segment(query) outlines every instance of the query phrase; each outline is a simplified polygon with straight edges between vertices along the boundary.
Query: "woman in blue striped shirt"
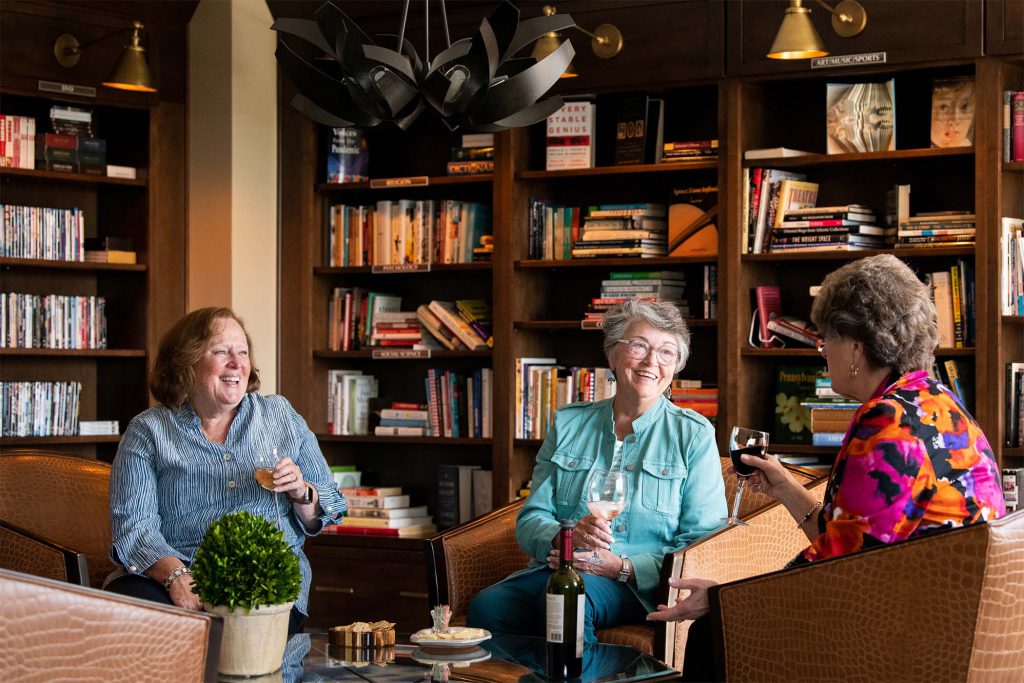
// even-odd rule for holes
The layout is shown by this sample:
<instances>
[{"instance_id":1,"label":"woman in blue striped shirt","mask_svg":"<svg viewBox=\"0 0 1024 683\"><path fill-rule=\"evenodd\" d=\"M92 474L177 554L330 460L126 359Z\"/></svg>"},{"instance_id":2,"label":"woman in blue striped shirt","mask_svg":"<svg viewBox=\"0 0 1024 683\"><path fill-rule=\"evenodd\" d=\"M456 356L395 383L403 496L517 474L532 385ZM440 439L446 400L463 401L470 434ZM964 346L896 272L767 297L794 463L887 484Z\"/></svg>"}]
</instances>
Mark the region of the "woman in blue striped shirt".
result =
<instances>
[{"instance_id":1,"label":"woman in blue striped shirt","mask_svg":"<svg viewBox=\"0 0 1024 683\"><path fill-rule=\"evenodd\" d=\"M229 308L204 308L186 315L162 338L149 387L161 405L148 409L133 419L120 443L111 474L110 505L113 538L110 558L121 567L108 581L106 589L192 609L200 608L188 567L209 524L226 514L243 509L275 521L279 514L285 538L299 558L302 580L301 591L292 611L290 633L300 630L307 614L311 569L302 547L305 536L318 534L324 525L338 521L346 507L312 432L283 396L259 396L259 372L252 366L251 341L240 320ZM259 457L275 453L280 455L272 479L278 496L260 488L253 474Z\"/></svg>"}]
</instances>

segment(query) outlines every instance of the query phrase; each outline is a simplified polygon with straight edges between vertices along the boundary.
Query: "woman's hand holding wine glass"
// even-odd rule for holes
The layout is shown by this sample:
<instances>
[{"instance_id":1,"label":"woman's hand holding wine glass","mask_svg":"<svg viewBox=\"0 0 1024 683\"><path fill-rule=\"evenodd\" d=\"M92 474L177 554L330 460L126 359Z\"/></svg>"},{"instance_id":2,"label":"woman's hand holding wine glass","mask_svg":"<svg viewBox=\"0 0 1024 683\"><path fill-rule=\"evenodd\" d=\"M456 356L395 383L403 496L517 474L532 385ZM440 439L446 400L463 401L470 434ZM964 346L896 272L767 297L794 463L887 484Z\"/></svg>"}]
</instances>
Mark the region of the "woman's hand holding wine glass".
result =
<instances>
[{"instance_id":1,"label":"woman's hand holding wine glass","mask_svg":"<svg viewBox=\"0 0 1024 683\"><path fill-rule=\"evenodd\" d=\"M738 516L745 485L747 478L758 472L758 468L745 462L743 456L753 457L764 459L768 444L769 436L766 432L740 427L733 427L729 440L729 448L734 470L738 479L738 486L731 511L728 517L723 520L733 525L747 525Z\"/></svg>"}]
</instances>

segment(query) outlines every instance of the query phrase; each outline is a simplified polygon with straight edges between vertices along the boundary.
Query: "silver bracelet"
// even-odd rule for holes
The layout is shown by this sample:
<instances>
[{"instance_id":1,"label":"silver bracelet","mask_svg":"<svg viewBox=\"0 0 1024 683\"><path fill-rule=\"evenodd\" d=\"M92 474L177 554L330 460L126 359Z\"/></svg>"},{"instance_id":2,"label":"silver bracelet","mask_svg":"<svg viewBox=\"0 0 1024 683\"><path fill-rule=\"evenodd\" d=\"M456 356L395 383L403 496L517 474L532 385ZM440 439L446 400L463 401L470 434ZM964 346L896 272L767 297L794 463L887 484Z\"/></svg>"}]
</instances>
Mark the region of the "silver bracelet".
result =
<instances>
[{"instance_id":1,"label":"silver bracelet","mask_svg":"<svg viewBox=\"0 0 1024 683\"><path fill-rule=\"evenodd\" d=\"M181 576L185 574L191 575L191 571L188 567L183 565L175 569L167 576L163 582L164 589L169 589L171 584Z\"/></svg>"},{"instance_id":2,"label":"silver bracelet","mask_svg":"<svg viewBox=\"0 0 1024 683\"><path fill-rule=\"evenodd\" d=\"M807 522L822 505L822 501L817 501L812 507L803 518L798 523L798 528L801 528L803 524Z\"/></svg>"}]
</instances>

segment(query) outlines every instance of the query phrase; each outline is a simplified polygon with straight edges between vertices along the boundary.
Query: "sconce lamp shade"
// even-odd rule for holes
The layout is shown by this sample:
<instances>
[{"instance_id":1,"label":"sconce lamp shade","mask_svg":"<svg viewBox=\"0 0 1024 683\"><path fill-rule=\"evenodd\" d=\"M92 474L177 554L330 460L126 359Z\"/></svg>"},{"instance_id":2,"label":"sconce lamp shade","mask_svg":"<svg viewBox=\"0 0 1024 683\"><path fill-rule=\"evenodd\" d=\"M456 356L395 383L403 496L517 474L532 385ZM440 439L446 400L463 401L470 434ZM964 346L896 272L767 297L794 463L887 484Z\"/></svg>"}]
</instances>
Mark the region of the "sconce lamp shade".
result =
<instances>
[{"instance_id":1,"label":"sconce lamp shade","mask_svg":"<svg viewBox=\"0 0 1024 683\"><path fill-rule=\"evenodd\" d=\"M104 86L117 89L141 92L157 92L152 75L145 56L145 49L141 46L140 33L143 26L139 21L133 22L130 44L126 45L110 77L103 82Z\"/></svg>"},{"instance_id":2,"label":"sconce lamp shade","mask_svg":"<svg viewBox=\"0 0 1024 683\"><path fill-rule=\"evenodd\" d=\"M531 54L532 58L538 61L543 59L552 53L560 46L561 42L560 35L556 32L551 32L546 34L536 41ZM571 61L559 78L563 79L577 77L578 75Z\"/></svg>"},{"instance_id":3,"label":"sconce lamp shade","mask_svg":"<svg viewBox=\"0 0 1024 683\"><path fill-rule=\"evenodd\" d=\"M775 59L805 59L825 56L830 54L825 48L820 36L809 19L810 10L802 6L801 0L791 0L791 6L786 9L783 20L767 57Z\"/></svg>"}]
</instances>

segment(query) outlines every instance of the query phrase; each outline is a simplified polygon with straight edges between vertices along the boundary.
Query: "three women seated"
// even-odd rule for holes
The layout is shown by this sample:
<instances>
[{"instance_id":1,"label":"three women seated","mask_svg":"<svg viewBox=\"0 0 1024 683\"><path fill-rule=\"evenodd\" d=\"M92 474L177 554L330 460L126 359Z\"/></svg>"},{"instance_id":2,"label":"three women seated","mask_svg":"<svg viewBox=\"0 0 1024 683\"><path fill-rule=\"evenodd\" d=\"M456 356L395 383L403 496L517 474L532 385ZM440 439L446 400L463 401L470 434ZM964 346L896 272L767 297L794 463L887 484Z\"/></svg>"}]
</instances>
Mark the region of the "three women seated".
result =
<instances>
[{"instance_id":1,"label":"three women seated","mask_svg":"<svg viewBox=\"0 0 1024 683\"><path fill-rule=\"evenodd\" d=\"M516 540L531 559L529 567L478 593L468 609L467 624L499 633L538 635L545 631L545 583L559 559L555 545L560 519L576 519L574 563L586 580L585 642L594 643L596 630L645 620L698 619L707 614L707 581L675 582L691 593L674 605L655 605L662 558L719 528L727 510L714 427L704 418L668 401L672 378L687 364L690 334L674 303L631 300L607 313L604 324L604 351L617 383L615 397L601 402L572 404L558 410L535 462L532 490L517 519ZM108 588L197 609L187 568L210 521L240 508L272 518L281 511L285 535L300 559L303 583L291 628L299 629L306 613L311 572L302 550L303 538L340 519L346 507L310 429L283 397L260 397L247 334L230 309L201 309L180 320L162 341L150 386L161 404L133 419L120 444L111 481L112 559L123 568ZM743 457L756 471L749 484L779 500L806 534L810 545L793 561L811 562L909 538L929 531L987 521L1005 514L998 468L985 434L951 391L928 376L937 342L936 313L926 285L900 260L886 254L852 262L827 276L812 308L811 319L824 336L823 350L835 392L861 402L839 451L822 502L792 480L776 458ZM588 512L583 484L594 469L624 473L629 493L621 514L611 523ZM257 456L276 448L283 456L274 470L277 499L258 487L253 474ZM702 670L692 662L707 659L699 628L691 628L687 673Z\"/></svg>"}]
</instances>

